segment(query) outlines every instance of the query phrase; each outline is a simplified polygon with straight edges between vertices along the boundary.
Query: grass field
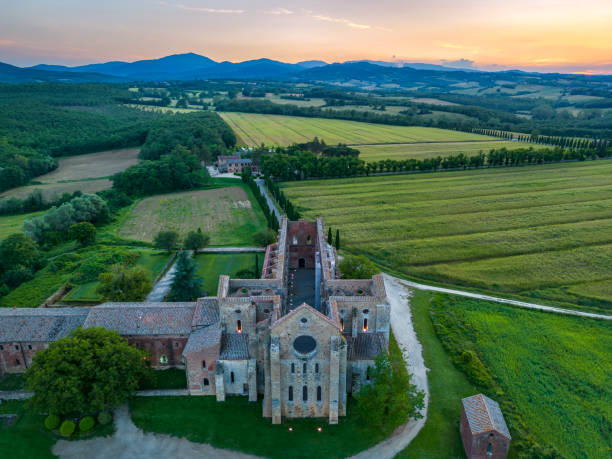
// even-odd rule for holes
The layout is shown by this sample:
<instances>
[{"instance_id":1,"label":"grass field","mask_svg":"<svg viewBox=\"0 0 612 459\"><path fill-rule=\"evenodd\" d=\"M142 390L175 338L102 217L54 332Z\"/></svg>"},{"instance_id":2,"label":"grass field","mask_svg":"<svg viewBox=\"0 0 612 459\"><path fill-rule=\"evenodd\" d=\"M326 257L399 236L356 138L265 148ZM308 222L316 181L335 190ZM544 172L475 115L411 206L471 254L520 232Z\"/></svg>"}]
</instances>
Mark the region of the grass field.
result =
<instances>
[{"instance_id":1,"label":"grass field","mask_svg":"<svg viewBox=\"0 0 612 459\"><path fill-rule=\"evenodd\" d=\"M204 278L203 288L208 296L212 296L216 295L217 291L219 276L223 274L236 278L238 273L243 270L254 270L255 260L255 254L250 253L216 254L210 253L208 254L197 254L194 258L198 265L198 275ZM261 269L263 261L263 253L257 254L259 268Z\"/></svg>"},{"instance_id":2,"label":"grass field","mask_svg":"<svg viewBox=\"0 0 612 459\"><path fill-rule=\"evenodd\" d=\"M435 330L452 359L464 368L471 380L483 381L483 391L499 401L512 435L514 445L510 447L516 452L521 443L530 437L543 448L552 446L564 457L604 458L611 455L610 435L612 424L612 380L610 372L612 365L612 323L570 316L543 313L489 302L437 294L430 303L430 312ZM471 361L465 358L466 350L474 353ZM452 387L453 381L446 381Z\"/></svg>"},{"instance_id":3,"label":"grass field","mask_svg":"<svg viewBox=\"0 0 612 459\"><path fill-rule=\"evenodd\" d=\"M24 220L28 218L42 214L44 212L32 212L34 213L23 214L8 216L0 216L0 241L9 235L17 232L21 232L23 225Z\"/></svg>"},{"instance_id":4,"label":"grass field","mask_svg":"<svg viewBox=\"0 0 612 459\"><path fill-rule=\"evenodd\" d=\"M214 246L240 245L244 246L253 245L253 234L266 227L264 216L254 200L250 198L250 190L242 186L232 186L223 188L177 193L150 197L137 202L119 229L118 235L125 238L151 242L160 230L175 230L184 236L188 231L200 228L211 237L210 244Z\"/></svg>"},{"instance_id":5,"label":"grass field","mask_svg":"<svg viewBox=\"0 0 612 459\"><path fill-rule=\"evenodd\" d=\"M401 160L412 158L422 159L440 156L441 157L463 153L469 156L495 149L505 148L509 150L521 148L545 148L545 145L541 145L529 144L521 142L499 141L482 141L478 142L463 142L423 143L388 145L381 145L359 146L360 155L359 157L367 162L377 161L386 159Z\"/></svg>"},{"instance_id":6,"label":"grass field","mask_svg":"<svg viewBox=\"0 0 612 459\"><path fill-rule=\"evenodd\" d=\"M20 187L12 189L0 194L0 199L15 196L23 199L35 189L41 189L48 200L59 196L63 193L78 190L85 192L94 192L112 187L112 182L106 178L137 163L139 150L138 148L125 149L108 151L61 158L57 169L47 174L40 176L35 179L39 184Z\"/></svg>"},{"instance_id":7,"label":"grass field","mask_svg":"<svg viewBox=\"0 0 612 459\"><path fill-rule=\"evenodd\" d=\"M385 266L418 278L595 307L612 308L612 161L590 162L501 169L284 183L285 193L302 211L305 218L324 217L327 224L341 231L344 249L365 254Z\"/></svg>"},{"instance_id":8,"label":"grass field","mask_svg":"<svg viewBox=\"0 0 612 459\"><path fill-rule=\"evenodd\" d=\"M397 126L331 119L297 117L276 115L237 113L219 113L247 146L257 146L263 143L269 145L286 145L296 142L311 141L315 136L329 144L336 144L340 143L351 144L406 143L425 142L493 140L492 137L457 131L423 127L413 127Z\"/></svg>"}]
</instances>

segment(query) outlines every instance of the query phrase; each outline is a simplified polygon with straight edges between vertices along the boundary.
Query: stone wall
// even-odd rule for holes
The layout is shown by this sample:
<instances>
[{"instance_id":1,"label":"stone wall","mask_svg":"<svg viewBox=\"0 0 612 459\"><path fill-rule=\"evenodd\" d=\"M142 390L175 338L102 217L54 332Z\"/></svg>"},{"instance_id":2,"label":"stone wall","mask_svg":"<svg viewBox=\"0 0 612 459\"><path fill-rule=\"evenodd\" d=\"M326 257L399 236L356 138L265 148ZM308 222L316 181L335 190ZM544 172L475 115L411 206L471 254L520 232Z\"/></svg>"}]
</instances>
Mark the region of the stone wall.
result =
<instances>
[{"instance_id":1,"label":"stone wall","mask_svg":"<svg viewBox=\"0 0 612 459\"><path fill-rule=\"evenodd\" d=\"M220 348L220 342L204 349L197 352L193 352L186 356L186 364L188 369L187 373L188 379L188 388L191 395L216 395L215 378L216 363L219 356ZM205 384L207 381L208 385Z\"/></svg>"},{"instance_id":2,"label":"stone wall","mask_svg":"<svg viewBox=\"0 0 612 459\"><path fill-rule=\"evenodd\" d=\"M472 433L464 409L462 409L462 414L460 427L460 431L466 455L468 459L506 459L508 453L510 440L504 436L496 432L486 432L474 435ZM491 447L490 455L487 455L489 443Z\"/></svg>"},{"instance_id":3,"label":"stone wall","mask_svg":"<svg viewBox=\"0 0 612 459\"><path fill-rule=\"evenodd\" d=\"M133 335L131 336L126 336L129 344L145 350L149 352L151 364L153 368L160 369L175 367L183 367L182 354L189 335L173 336L145 336ZM165 359L161 358L165 355ZM162 362L166 359L166 363Z\"/></svg>"}]
</instances>

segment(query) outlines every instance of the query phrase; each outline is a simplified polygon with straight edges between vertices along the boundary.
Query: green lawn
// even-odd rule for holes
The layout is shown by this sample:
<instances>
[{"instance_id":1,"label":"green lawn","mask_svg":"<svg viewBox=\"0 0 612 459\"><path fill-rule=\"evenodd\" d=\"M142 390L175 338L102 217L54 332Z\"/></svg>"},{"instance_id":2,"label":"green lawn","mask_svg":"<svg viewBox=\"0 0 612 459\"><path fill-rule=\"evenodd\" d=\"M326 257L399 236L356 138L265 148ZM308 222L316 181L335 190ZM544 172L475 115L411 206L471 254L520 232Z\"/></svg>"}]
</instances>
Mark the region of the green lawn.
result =
<instances>
[{"instance_id":1,"label":"green lawn","mask_svg":"<svg viewBox=\"0 0 612 459\"><path fill-rule=\"evenodd\" d=\"M346 417L342 417L337 425L329 425L326 419L311 418L287 421L280 425L272 425L270 419L263 418L261 402L248 402L246 397L228 397L225 402L217 402L214 397L137 397L130 402L130 409L134 423L146 431L169 434L178 437L184 437L191 441L210 444L216 447L225 448L271 458L343 458L365 449L381 440L381 434L366 427L359 420L354 401L350 398ZM317 432L317 427L322 427L322 432Z\"/></svg>"},{"instance_id":2,"label":"green lawn","mask_svg":"<svg viewBox=\"0 0 612 459\"><path fill-rule=\"evenodd\" d=\"M512 450L516 452L524 451L531 444L539 445L539 457L546 448L552 447L565 457L603 458L612 455L610 439L612 424L612 322L533 311L494 303L444 295L436 295L431 303L431 316L436 332L453 360L464 368L470 378L484 388L485 392L500 403L513 438ZM466 358L467 353L472 352L472 357Z\"/></svg>"},{"instance_id":3,"label":"green lawn","mask_svg":"<svg viewBox=\"0 0 612 459\"><path fill-rule=\"evenodd\" d=\"M42 214L44 212L34 212L32 213L24 214L8 216L0 216L0 241L11 234L22 231L23 223L25 219Z\"/></svg>"},{"instance_id":4,"label":"green lawn","mask_svg":"<svg viewBox=\"0 0 612 459\"><path fill-rule=\"evenodd\" d=\"M165 389L185 389L187 386L186 372L182 369L170 368L171 369L159 370L152 370L152 380L140 386L140 390Z\"/></svg>"},{"instance_id":5,"label":"green lawn","mask_svg":"<svg viewBox=\"0 0 612 459\"><path fill-rule=\"evenodd\" d=\"M23 401L5 401L0 406L0 414L19 414L18 420L11 427L7 427L4 423L0 423L0 457L13 459L52 458L54 457L51 452L52 447L56 441L54 435L45 430L43 423L44 421L44 416L38 415L33 415L25 412Z\"/></svg>"},{"instance_id":6,"label":"green lawn","mask_svg":"<svg viewBox=\"0 0 612 459\"><path fill-rule=\"evenodd\" d=\"M430 294L422 291L413 291L413 295L410 300L414 326L417 336L423 347L423 355L426 367L430 370L427 375L430 394L426 425L406 449L399 454L398 458L431 459L438 458L442 459L459 458L465 457L460 435L459 428L461 413L461 399L479 392L477 388L469 382L464 374L454 366L437 337L429 316Z\"/></svg>"},{"instance_id":7,"label":"green lawn","mask_svg":"<svg viewBox=\"0 0 612 459\"><path fill-rule=\"evenodd\" d=\"M507 168L283 183L283 190L306 219L323 216L327 225L340 230L345 251L365 254L383 266L420 279L488 290L507 294L575 304L581 307L612 308L612 177L612 160Z\"/></svg>"},{"instance_id":8,"label":"green lawn","mask_svg":"<svg viewBox=\"0 0 612 459\"><path fill-rule=\"evenodd\" d=\"M259 270L261 270L264 256L263 253L235 253L231 254L197 254L194 258L198 265L198 275L204 278L203 288L207 293L207 295L212 296L216 295L217 291L219 276L223 274L228 275L235 278L240 271L245 270L254 270L255 262L255 257L257 254ZM259 278L262 273L260 271L256 277Z\"/></svg>"},{"instance_id":9,"label":"green lawn","mask_svg":"<svg viewBox=\"0 0 612 459\"><path fill-rule=\"evenodd\" d=\"M287 145L292 143L309 141L316 137L330 144L344 143L349 144L406 143L425 142L458 141L491 140L495 138L481 135L457 131L415 126L407 127L332 119L298 117L275 115L239 113L220 113L223 118L232 128L245 144L251 146L258 146L263 143L269 145Z\"/></svg>"},{"instance_id":10,"label":"green lawn","mask_svg":"<svg viewBox=\"0 0 612 459\"><path fill-rule=\"evenodd\" d=\"M480 152L485 153L492 149L498 149L505 148L509 150L532 147L538 149L548 147L545 145L530 144L522 142L498 141L481 141L479 142L456 142L384 145L360 146L356 147L360 152L360 158L367 162L371 162L388 159L401 160L412 158L423 159L441 156L441 157L463 153L468 156L476 155Z\"/></svg>"}]
</instances>

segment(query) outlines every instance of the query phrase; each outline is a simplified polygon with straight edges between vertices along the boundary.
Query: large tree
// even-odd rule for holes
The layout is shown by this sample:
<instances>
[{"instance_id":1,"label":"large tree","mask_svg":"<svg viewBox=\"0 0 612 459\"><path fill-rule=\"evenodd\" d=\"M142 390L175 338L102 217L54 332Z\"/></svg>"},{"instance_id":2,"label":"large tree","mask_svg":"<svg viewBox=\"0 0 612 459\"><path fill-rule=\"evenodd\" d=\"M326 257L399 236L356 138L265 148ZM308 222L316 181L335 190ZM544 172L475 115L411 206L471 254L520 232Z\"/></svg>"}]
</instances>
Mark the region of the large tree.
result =
<instances>
[{"instance_id":1,"label":"large tree","mask_svg":"<svg viewBox=\"0 0 612 459\"><path fill-rule=\"evenodd\" d=\"M168 298L171 301L191 301L201 295L202 291L203 278L197 275L197 263L191 258L187 252L182 251L178 256L171 292Z\"/></svg>"},{"instance_id":2,"label":"large tree","mask_svg":"<svg viewBox=\"0 0 612 459\"><path fill-rule=\"evenodd\" d=\"M80 245L86 246L91 244L95 241L96 237L96 227L92 223L88 222L81 222L72 225L69 229L69 236L71 239L79 241Z\"/></svg>"},{"instance_id":3,"label":"large tree","mask_svg":"<svg viewBox=\"0 0 612 459\"><path fill-rule=\"evenodd\" d=\"M150 279L150 273L140 266L129 267L121 264L116 264L112 266L110 271L99 275L100 286L97 291L103 296L105 300L121 302L122 301L142 301L152 288L152 283Z\"/></svg>"},{"instance_id":4,"label":"large tree","mask_svg":"<svg viewBox=\"0 0 612 459\"><path fill-rule=\"evenodd\" d=\"M179 239L179 235L176 231L169 230L161 231L154 237L154 243L157 248L164 249L169 253L173 250L178 243Z\"/></svg>"},{"instance_id":5,"label":"large tree","mask_svg":"<svg viewBox=\"0 0 612 459\"><path fill-rule=\"evenodd\" d=\"M83 329L77 329L70 335L50 344L48 348L37 353L34 357L32 365L25 373L27 389L35 393L29 402L30 407L37 412L46 412L60 416L90 414L112 409L125 402L132 393L136 390L143 379L149 377L150 368L146 359L146 352L131 346L115 332L98 327Z\"/></svg>"},{"instance_id":6,"label":"large tree","mask_svg":"<svg viewBox=\"0 0 612 459\"><path fill-rule=\"evenodd\" d=\"M358 412L365 422L388 434L400 425L407 422L411 418L417 419L422 417L420 411L424 406L424 393L411 383L410 375L407 371L400 351L396 349L388 353L382 353L375 359L375 366L368 369L369 374L372 384L364 384L355 396L358 402Z\"/></svg>"},{"instance_id":7,"label":"large tree","mask_svg":"<svg viewBox=\"0 0 612 459\"><path fill-rule=\"evenodd\" d=\"M201 229L199 227L197 231L190 231L185 238L183 245L185 249L192 250L196 251L204 247L208 244L210 240L210 236L202 233Z\"/></svg>"}]
</instances>

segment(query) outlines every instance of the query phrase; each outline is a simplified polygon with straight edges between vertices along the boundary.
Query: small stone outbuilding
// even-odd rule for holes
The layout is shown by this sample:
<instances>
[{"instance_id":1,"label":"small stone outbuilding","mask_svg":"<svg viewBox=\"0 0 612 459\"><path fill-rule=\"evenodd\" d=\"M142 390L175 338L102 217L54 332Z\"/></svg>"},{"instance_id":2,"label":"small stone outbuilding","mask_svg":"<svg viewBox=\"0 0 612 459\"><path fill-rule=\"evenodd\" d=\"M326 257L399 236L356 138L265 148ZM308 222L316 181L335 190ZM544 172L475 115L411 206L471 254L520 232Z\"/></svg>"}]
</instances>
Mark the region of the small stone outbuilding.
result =
<instances>
[{"instance_id":1,"label":"small stone outbuilding","mask_svg":"<svg viewBox=\"0 0 612 459\"><path fill-rule=\"evenodd\" d=\"M463 405L460 430L465 451L468 459L505 459L508 453L511 437L498 403L482 394L478 394L461 400Z\"/></svg>"}]
</instances>

